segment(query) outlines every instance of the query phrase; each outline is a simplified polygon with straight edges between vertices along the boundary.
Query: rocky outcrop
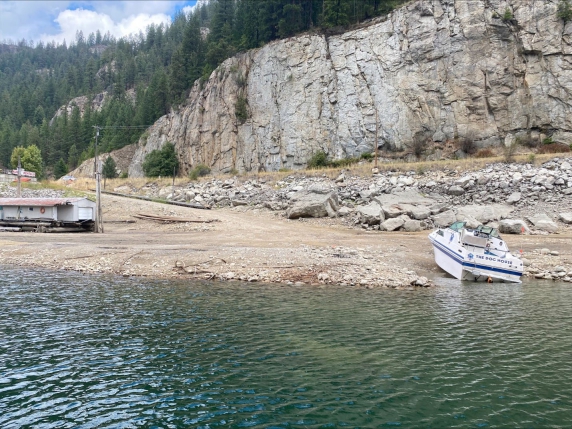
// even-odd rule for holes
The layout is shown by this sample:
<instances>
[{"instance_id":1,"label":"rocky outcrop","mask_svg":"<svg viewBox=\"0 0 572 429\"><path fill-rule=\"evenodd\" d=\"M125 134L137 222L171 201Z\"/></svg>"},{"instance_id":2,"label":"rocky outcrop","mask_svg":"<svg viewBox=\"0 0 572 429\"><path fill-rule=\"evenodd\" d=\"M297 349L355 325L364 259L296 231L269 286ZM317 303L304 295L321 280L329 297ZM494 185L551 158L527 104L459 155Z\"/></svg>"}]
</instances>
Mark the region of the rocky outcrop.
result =
<instances>
[{"instance_id":1,"label":"rocky outcrop","mask_svg":"<svg viewBox=\"0 0 572 429\"><path fill-rule=\"evenodd\" d=\"M557 18L557 1L501 0L417 0L393 12L385 19L344 34L328 37L314 33L277 41L227 60L201 85L194 86L184 107L159 119L138 143L129 171L129 176L143 176L141 164L148 153L169 141L175 144L184 174L197 163L206 164L216 172L291 169L302 168L313 153L323 150L333 158L342 158L372 151L376 137L376 111L378 119L378 145L383 148L406 149L417 135L440 143L458 137L470 137L480 146L508 143L526 135L541 137L548 130L554 141L572 141L572 22L566 25ZM462 185L453 184L453 195L462 195ZM513 19L501 19L508 7Z\"/></svg>"},{"instance_id":2,"label":"rocky outcrop","mask_svg":"<svg viewBox=\"0 0 572 429\"><path fill-rule=\"evenodd\" d=\"M110 155L114 159L116 166L118 177L123 173L126 173L133 158L135 151L134 145L128 145L121 149L108 153L104 153L99 156L99 160L102 165ZM75 177L94 177L95 167L95 163L93 158L85 161L82 164L72 171L69 174Z\"/></svg>"}]
</instances>

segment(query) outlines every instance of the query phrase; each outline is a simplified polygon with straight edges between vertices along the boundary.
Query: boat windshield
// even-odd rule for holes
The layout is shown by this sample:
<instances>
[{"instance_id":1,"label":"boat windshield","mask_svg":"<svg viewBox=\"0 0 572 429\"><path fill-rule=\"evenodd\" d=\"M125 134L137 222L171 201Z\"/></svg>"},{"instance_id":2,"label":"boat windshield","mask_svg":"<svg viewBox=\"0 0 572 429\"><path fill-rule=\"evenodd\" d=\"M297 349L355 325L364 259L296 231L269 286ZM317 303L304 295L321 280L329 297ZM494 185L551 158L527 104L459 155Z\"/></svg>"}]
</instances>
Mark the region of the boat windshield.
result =
<instances>
[{"instance_id":1,"label":"boat windshield","mask_svg":"<svg viewBox=\"0 0 572 429\"><path fill-rule=\"evenodd\" d=\"M450 230L451 229L458 232L459 231L465 227L466 222L456 222L449 226Z\"/></svg>"},{"instance_id":2,"label":"boat windshield","mask_svg":"<svg viewBox=\"0 0 572 429\"><path fill-rule=\"evenodd\" d=\"M488 226L480 225L477 229L478 232L484 234L488 235L492 237L497 237L498 239L499 235L498 230L494 228Z\"/></svg>"}]
</instances>

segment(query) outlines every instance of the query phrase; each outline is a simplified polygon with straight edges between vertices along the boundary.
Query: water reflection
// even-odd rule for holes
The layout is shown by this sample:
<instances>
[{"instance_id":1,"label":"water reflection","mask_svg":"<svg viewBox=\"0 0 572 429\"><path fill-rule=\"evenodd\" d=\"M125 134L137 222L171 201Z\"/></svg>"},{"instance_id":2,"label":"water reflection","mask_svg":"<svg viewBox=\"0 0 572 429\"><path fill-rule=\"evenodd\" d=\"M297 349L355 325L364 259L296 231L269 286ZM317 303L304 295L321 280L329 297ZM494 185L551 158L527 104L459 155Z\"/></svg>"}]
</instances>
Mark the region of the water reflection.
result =
<instances>
[{"instance_id":1,"label":"water reflection","mask_svg":"<svg viewBox=\"0 0 572 429\"><path fill-rule=\"evenodd\" d=\"M572 373L568 363L572 336L568 320L572 304L572 294L566 284L468 284L444 278L436 288L414 291L372 290L335 287L326 289L259 285L148 281L4 269L0 291L0 427L184 427L383 427L397 425L408 427L527 426L539 427L566 426L571 410L572 389L567 382Z\"/></svg>"}]
</instances>

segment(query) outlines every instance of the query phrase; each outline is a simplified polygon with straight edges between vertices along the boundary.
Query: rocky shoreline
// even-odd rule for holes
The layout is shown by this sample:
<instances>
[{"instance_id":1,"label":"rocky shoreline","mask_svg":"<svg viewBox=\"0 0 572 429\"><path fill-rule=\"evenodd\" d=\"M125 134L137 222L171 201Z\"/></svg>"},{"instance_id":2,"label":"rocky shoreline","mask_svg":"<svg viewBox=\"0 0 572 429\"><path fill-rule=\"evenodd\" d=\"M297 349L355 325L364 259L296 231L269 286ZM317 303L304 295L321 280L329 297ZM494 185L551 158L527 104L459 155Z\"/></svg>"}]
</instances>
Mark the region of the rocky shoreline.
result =
<instances>
[{"instance_id":1,"label":"rocky shoreline","mask_svg":"<svg viewBox=\"0 0 572 429\"><path fill-rule=\"evenodd\" d=\"M242 207L246 209L267 209L289 219L314 218L336 218L348 227L370 230L415 232L449 225L457 220L466 221L471 228L483 224L498 228L501 233L535 235L555 234L572 230L572 156L560 156L538 165L527 163L494 163L472 173L456 169L422 172L382 172L366 178L343 171L333 180L325 175L311 176L293 174L275 182L264 177L242 181L238 178L205 180L180 186L159 187L152 182L138 189L127 186L118 187L115 191L174 201L201 204L207 207ZM525 261L525 275L538 278L572 280L572 265L554 266L554 258L545 260L542 256L551 253L537 249Z\"/></svg>"},{"instance_id":2,"label":"rocky shoreline","mask_svg":"<svg viewBox=\"0 0 572 429\"><path fill-rule=\"evenodd\" d=\"M222 218L220 224L197 225L184 223L158 226L150 221L139 220L127 230L117 229L117 234L147 233L157 230L157 234L202 234L207 253L191 257L188 252L174 253L166 259L146 248L151 266L135 263L137 257L117 266L113 258L77 255L71 258L32 254L10 259L10 253L3 252L4 259L19 264L61 268L87 272L107 272L127 276L186 277L210 279L315 284L339 284L370 288L375 287L405 288L432 285L427 272L435 267L429 249L420 256L419 240L426 240L425 230L463 220L474 226L485 224L498 227L517 254L524 247L525 276L571 282L572 276L571 243L554 241L560 236L566 241L572 231L572 157L557 157L540 165L496 163L476 171L468 172L455 169L423 172L383 172L364 178L345 170L331 178L324 174L315 175L291 174L278 180L262 175L257 178L209 178L176 186L161 186L155 181L136 188L128 179L114 189L116 193L208 207L214 210L194 210L204 218ZM105 195L103 199L104 214L126 220L136 212L139 203L118 203L120 197ZM248 241L254 225L275 228L275 224L282 228L281 236L293 235L287 245L261 231L260 244L254 246ZM192 209L147 202L157 213L180 216ZM61 191L24 189L24 197L53 197L62 195ZM226 239L233 234L247 243L228 248ZM305 242L308 228L317 228L312 244ZM1 192L4 197L12 196L13 188L4 186ZM348 230L343 243L335 235ZM242 232L233 231L232 224L244 226ZM408 263L418 257L424 260L419 264Z\"/></svg>"}]
</instances>

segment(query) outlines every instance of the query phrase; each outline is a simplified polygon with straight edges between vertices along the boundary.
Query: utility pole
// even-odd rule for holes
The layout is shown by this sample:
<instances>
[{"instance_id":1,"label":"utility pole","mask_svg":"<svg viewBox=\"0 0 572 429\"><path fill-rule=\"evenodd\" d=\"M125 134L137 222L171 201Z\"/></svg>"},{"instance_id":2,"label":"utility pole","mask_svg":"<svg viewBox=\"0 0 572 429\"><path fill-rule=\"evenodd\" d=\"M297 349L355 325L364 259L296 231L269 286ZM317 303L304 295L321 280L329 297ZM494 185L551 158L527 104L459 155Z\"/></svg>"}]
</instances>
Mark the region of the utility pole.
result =
<instances>
[{"instance_id":1,"label":"utility pole","mask_svg":"<svg viewBox=\"0 0 572 429\"><path fill-rule=\"evenodd\" d=\"M98 140L100 127L96 125L94 127L96 131L95 142L95 161L94 169L96 184L96 208L95 219L96 233L103 233L103 226L101 206L101 188L100 184L101 178L101 171L98 158Z\"/></svg>"},{"instance_id":2,"label":"utility pole","mask_svg":"<svg viewBox=\"0 0 572 429\"><path fill-rule=\"evenodd\" d=\"M20 155L18 155L17 175L17 198L21 198L21 162Z\"/></svg>"}]
</instances>

